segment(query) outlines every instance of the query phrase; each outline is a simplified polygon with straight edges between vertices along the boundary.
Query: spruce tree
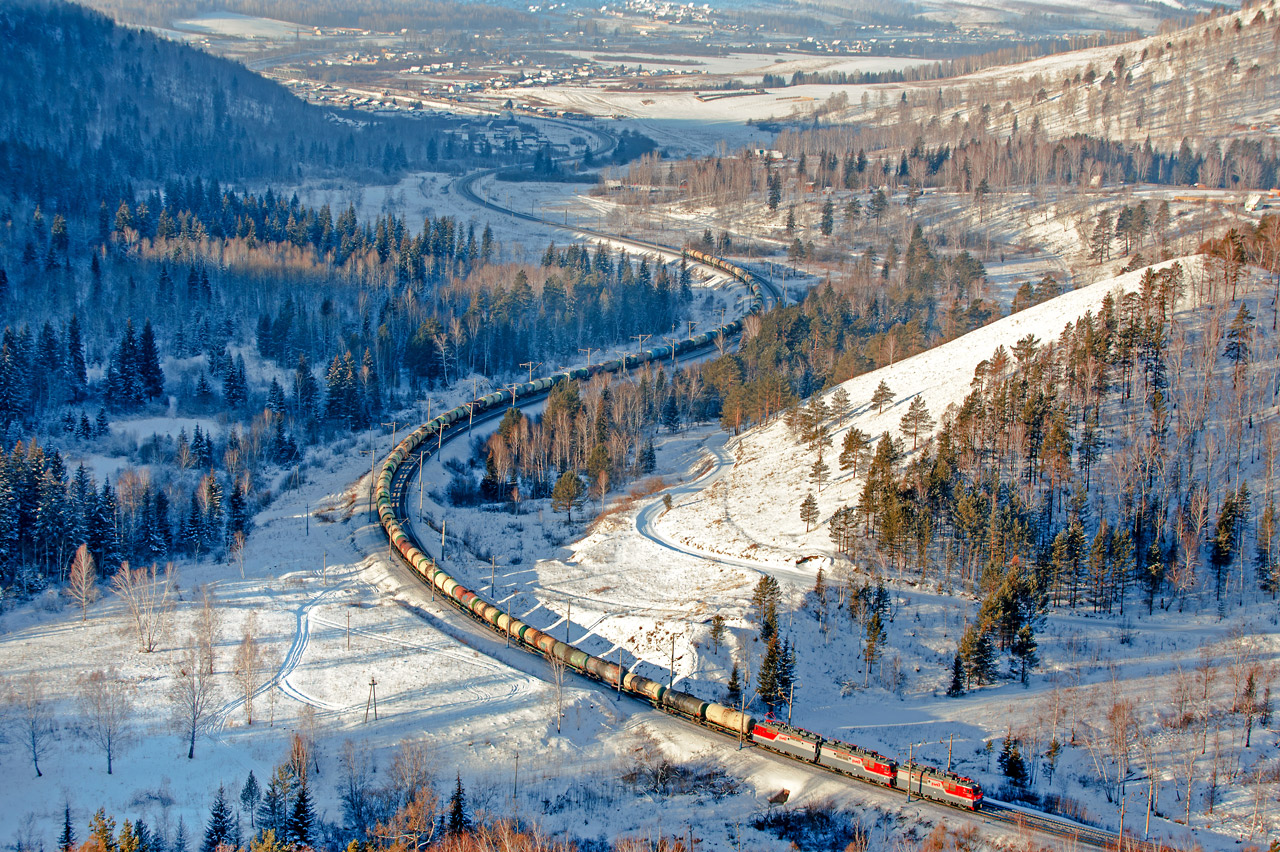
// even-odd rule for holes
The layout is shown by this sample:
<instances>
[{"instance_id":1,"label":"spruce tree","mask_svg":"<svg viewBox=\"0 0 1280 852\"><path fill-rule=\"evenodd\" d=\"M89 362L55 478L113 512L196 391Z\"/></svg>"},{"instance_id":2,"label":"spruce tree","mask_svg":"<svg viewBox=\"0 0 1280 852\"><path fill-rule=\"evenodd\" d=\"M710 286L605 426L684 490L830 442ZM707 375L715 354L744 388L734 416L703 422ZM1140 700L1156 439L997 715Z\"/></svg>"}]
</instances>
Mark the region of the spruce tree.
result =
<instances>
[{"instance_id":1,"label":"spruce tree","mask_svg":"<svg viewBox=\"0 0 1280 852\"><path fill-rule=\"evenodd\" d=\"M299 846L310 846L315 820L314 812L310 797L307 781L304 775L299 781L297 791L294 797L287 825L286 839Z\"/></svg>"},{"instance_id":2,"label":"spruce tree","mask_svg":"<svg viewBox=\"0 0 1280 852\"><path fill-rule=\"evenodd\" d=\"M217 852L218 846L230 840L233 828L232 823L233 819L230 807L226 800L224 788L220 785L211 809L210 818L206 828L200 852Z\"/></svg>"},{"instance_id":3,"label":"spruce tree","mask_svg":"<svg viewBox=\"0 0 1280 852\"><path fill-rule=\"evenodd\" d=\"M668 396L663 404L661 412L661 425L672 433L678 431L680 424L679 411L674 394Z\"/></svg>"},{"instance_id":4,"label":"spruce tree","mask_svg":"<svg viewBox=\"0 0 1280 852\"><path fill-rule=\"evenodd\" d=\"M782 649L779 637L774 633L768 640L765 654L762 660L759 673L757 677L757 693L771 712L782 702L783 697L780 687L780 672L782 664Z\"/></svg>"},{"instance_id":5,"label":"spruce tree","mask_svg":"<svg viewBox=\"0 0 1280 852\"><path fill-rule=\"evenodd\" d=\"M738 707L742 694L740 673L738 663L735 661L732 667L727 687L726 701L730 707Z\"/></svg>"},{"instance_id":6,"label":"spruce tree","mask_svg":"<svg viewBox=\"0 0 1280 852\"><path fill-rule=\"evenodd\" d=\"M75 846L75 834L71 819L69 801L64 806L64 824L58 840L58 848L59 852L70 852Z\"/></svg>"},{"instance_id":7,"label":"spruce tree","mask_svg":"<svg viewBox=\"0 0 1280 852\"><path fill-rule=\"evenodd\" d=\"M187 832L184 817L180 816L173 840L170 846L169 852L188 852L188 845Z\"/></svg>"},{"instance_id":8,"label":"spruce tree","mask_svg":"<svg viewBox=\"0 0 1280 852\"><path fill-rule=\"evenodd\" d=\"M262 797L262 790L251 768L240 793L240 801L244 812L249 814L251 821L251 827L256 829L256 812Z\"/></svg>"},{"instance_id":9,"label":"spruce tree","mask_svg":"<svg viewBox=\"0 0 1280 852\"><path fill-rule=\"evenodd\" d=\"M962 661L958 652L953 657L951 680L946 693L948 697L957 697L965 693L964 678L964 670Z\"/></svg>"},{"instance_id":10,"label":"spruce tree","mask_svg":"<svg viewBox=\"0 0 1280 852\"><path fill-rule=\"evenodd\" d=\"M160 358L154 332L149 318L145 323L139 344L138 361L138 368L143 396L148 400L156 399L162 396L164 391L164 375L160 363Z\"/></svg>"},{"instance_id":11,"label":"spruce tree","mask_svg":"<svg viewBox=\"0 0 1280 852\"><path fill-rule=\"evenodd\" d=\"M257 821L263 832L274 831L277 837L284 839L288 813L288 800L291 784L287 769L281 768L274 773L268 784L257 812Z\"/></svg>"},{"instance_id":12,"label":"spruce tree","mask_svg":"<svg viewBox=\"0 0 1280 852\"><path fill-rule=\"evenodd\" d=\"M446 830L449 835L456 836L464 834L470 830L470 821L467 815L465 793L459 772L456 776L455 788L450 798L449 807L446 819Z\"/></svg>"}]
</instances>

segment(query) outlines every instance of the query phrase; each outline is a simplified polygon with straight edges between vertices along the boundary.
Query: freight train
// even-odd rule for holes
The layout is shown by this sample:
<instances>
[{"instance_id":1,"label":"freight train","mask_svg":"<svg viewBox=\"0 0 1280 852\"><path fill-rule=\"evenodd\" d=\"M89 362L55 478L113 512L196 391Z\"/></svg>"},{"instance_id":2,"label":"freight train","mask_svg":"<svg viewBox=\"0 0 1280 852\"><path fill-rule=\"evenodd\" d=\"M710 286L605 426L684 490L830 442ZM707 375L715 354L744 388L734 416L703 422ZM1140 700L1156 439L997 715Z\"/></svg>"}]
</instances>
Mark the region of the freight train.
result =
<instances>
[{"instance_id":1,"label":"freight train","mask_svg":"<svg viewBox=\"0 0 1280 852\"><path fill-rule=\"evenodd\" d=\"M408 566L463 612L523 648L561 662L571 669L645 701L667 712L785 756L801 760L850 777L974 811L982 805L982 791L974 780L916 763L902 764L881 754L770 720L754 718L746 712L675 690L563 642L511 615L455 580L424 553L396 515L394 486L398 469L417 451L428 453L443 442L443 432L471 415L466 405L445 412L414 430L388 456L375 483L378 517L393 546ZM696 336L596 365L570 370L515 386L512 391L495 392L474 401L471 406L485 412L503 408L510 392L513 400L545 395L558 381L580 380L678 356L707 347L720 336L731 338L742 332L741 318ZM763 309L765 283L746 270L717 257L687 249L686 258L721 271L743 282L752 293L751 314Z\"/></svg>"}]
</instances>

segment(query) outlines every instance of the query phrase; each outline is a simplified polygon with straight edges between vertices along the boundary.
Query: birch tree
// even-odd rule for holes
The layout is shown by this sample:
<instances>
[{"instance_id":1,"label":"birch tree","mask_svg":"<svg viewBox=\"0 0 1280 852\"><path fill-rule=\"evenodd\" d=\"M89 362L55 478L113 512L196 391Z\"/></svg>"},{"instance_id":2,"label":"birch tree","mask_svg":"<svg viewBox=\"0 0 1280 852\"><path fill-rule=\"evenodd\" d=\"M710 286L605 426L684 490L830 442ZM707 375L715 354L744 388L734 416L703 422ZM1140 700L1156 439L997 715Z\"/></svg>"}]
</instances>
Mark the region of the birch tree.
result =
<instances>
[{"instance_id":1,"label":"birch tree","mask_svg":"<svg viewBox=\"0 0 1280 852\"><path fill-rule=\"evenodd\" d=\"M204 657L194 636L175 667L174 676L169 695L174 729L188 744L188 759L194 759L194 749L197 738L207 731L213 719L217 694L216 686L211 669L206 667Z\"/></svg>"},{"instance_id":2,"label":"birch tree","mask_svg":"<svg viewBox=\"0 0 1280 852\"><path fill-rule=\"evenodd\" d=\"M42 777L39 761L47 752L54 737L54 721L53 708L45 693L44 682L35 670L28 672L11 685L7 699L17 718L16 727L20 733L23 745L32 761L37 777Z\"/></svg>"},{"instance_id":3,"label":"birch tree","mask_svg":"<svg viewBox=\"0 0 1280 852\"><path fill-rule=\"evenodd\" d=\"M96 670L81 678L79 693L79 702L90 739L103 750L107 761L107 774L113 774L113 760L116 754L132 741L132 722L135 710L133 698L135 690L133 684L122 677L117 669L113 667L106 670Z\"/></svg>"},{"instance_id":4,"label":"birch tree","mask_svg":"<svg viewBox=\"0 0 1280 852\"><path fill-rule=\"evenodd\" d=\"M73 558L68 581L68 594L82 610L82 625L87 619L87 607L97 599L97 578L95 562L88 550L87 544L80 544Z\"/></svg>"},{"instance_id":5,"label":"birch tree","mask_svg":"<svg viewBox=\"0 0 1280 852\"><path fill-rule=\"evenodd\" d=\"M155 562L149 567L132 569L126 561L112 581L112 587L129 612L140 651L149 653L155 650L165 631L171 611L174 586L174 571L172 562L166 564L163 574L158 575Z\"/></svg>"}]
</instances>

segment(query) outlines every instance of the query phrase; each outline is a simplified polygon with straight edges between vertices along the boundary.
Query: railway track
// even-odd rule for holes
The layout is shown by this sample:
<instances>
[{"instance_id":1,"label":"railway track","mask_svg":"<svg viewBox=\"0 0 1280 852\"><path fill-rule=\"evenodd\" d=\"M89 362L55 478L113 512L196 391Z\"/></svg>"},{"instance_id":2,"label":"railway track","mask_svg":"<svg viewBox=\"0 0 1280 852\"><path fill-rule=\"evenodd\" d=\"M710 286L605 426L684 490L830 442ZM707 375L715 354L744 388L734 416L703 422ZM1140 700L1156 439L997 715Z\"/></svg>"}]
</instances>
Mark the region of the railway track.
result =
<instances>
[{"instance_id":1,"label":"railway track","mask_svg":"<svg viewBox=\"0 0 1280 852\"><path fill-rule=\"evenodd\" d=\"M546 635L522 624L470 590L465 589L434 564L408 527L407 489L415 470L449 441L471 431L459 428L447 433L449 425L462 426L462 415L449 419L459 408L423 425L403 441L385 462L375 483L379 520L389 536L389 553L466 616L529 652L549 657L554 651L537 640L525 641L525 636ZM1055 839L1105 849L1157 852L1158 846L1127 836L1122 841L1118 834L988 798L980 811L970 811L927 798L918 798L919 803L962 813ZM688 252L635 239L623 238L586 228L569 227L528 214L503 208L474 193L475 182L493 171L475 173L457 182L459 194L476 204L496 212L659 253L688 257ZM580 369L558 374L554 379L574 379L605 372L619 371L670 356L682 360L700 357L714 347L710 333L669 347L664 347L587 370ZM780 291L767 279L719 261L719 265L694 258L700 264L757 285L755 310L779 301ZM505 394L500 393L472 401L480 406L480 415L466 421L473 425L501 418L506 412ZM524 385L513 395L511 406L527 406L546 398L552 383L548 379ZM743 740L733 732L652 699L653 705L708 730ZM625 674L620 670L607 677L579 666L570 666L578 673L602 682L611 689L621 684ZM769 754L852 780L862 780L819 764L770 749ZM721 329L741 332L741 319ZM627 686L629 697L640 699L637 691ZM863 781L882 790L893 789Z\"/></svg>"}]
</instances>

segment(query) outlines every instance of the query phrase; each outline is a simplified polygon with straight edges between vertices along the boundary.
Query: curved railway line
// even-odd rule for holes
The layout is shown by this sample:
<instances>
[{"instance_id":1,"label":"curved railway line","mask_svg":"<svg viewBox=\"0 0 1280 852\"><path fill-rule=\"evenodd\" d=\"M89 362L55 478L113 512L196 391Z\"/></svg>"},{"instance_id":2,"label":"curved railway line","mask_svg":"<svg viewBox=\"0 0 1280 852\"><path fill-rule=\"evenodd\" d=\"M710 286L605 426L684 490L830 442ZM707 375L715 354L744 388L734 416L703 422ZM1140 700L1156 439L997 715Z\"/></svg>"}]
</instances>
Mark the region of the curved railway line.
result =
<instances>
[{"instance_id":1,"label":"curved railway line","mask_svg":"<svg viewBox=\"0 0 1280 852\"><path fill-rule=\"evenodd\" d=\"M593 366L567 370L480 397L424 423L402 440L385 460L373 485L378 519L398 560L462 613L526 651L561 661L574 671L685 720L807 766L917 796L922 801L942 807L961 808L984 819L1055 838L1107 849L1121 848L1118 834L987 798L969 780L917 764L902 765L880 755L770 722L675 690L569 645L526 623L455 580L424 551L408 526L405 493L415 468L465 430L448 431L452 426L500 418L510 406L533 404L545 397L557 382L581 380L605 373L620 373L645 364L704 355L718 340L739 336L745 316L699 335ZM652 252L684 257L740 280L753 293L749 316L780 300L778 290L770 281L715 257L575 227L567 229ZM477 173L457 181L458 194L487 209L555 227L564 227L529 214L506 209L475 194L474 183L491 171ZM1125 833L1123 848L1143 852L1155 852L1159 847ZM827 760L832 751L845 760Z\"/></svg>"}]
</instances>

